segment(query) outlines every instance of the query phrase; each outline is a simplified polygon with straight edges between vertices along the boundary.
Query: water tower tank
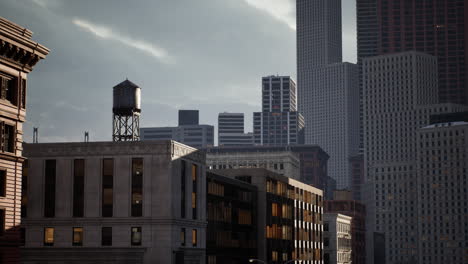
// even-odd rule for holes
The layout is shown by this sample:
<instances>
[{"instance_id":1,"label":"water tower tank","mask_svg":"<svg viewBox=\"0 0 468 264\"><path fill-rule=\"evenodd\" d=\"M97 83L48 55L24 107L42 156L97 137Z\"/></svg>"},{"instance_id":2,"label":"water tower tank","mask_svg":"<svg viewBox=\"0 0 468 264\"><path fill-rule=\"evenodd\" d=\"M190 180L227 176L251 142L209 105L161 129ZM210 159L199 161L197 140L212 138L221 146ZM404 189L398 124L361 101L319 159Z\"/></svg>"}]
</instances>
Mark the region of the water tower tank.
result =
<instances>
[{"instance_id":1,"label":"water tower tank","mask_svg":"<svg viewBox=\"0 0 468 264\"><path fill-rule=\"evenodd\" d=\"M123 115L131 115L135 113L141 113L141 88L127 79L119 84L113 87L113 113Z\"/></svg>"}]
</instances>

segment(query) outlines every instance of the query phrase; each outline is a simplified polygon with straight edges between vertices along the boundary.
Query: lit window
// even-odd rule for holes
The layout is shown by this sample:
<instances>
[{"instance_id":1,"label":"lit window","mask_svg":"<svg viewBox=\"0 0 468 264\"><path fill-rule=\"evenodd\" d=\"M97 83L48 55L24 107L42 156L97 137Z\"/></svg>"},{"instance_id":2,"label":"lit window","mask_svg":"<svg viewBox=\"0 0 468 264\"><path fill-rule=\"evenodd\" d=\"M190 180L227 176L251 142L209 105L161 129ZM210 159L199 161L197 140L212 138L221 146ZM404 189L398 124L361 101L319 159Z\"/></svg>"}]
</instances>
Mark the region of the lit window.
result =
<instances>
[{"instance_id":1,"label":"lit window","mask_svg":"<svg viewBox=\"0 0 468 264\"><path fill-rule=\"evenodd\" d=\"M138 246L142 244L141 229L141 227L132 227L131 230L131 245L136 246Z\"/></svg>"},{"instance_id":2,"label":"lit window","mask_svg":"<svg viewBox=\"0 0 468 264\"><path fill-rule=\"evenodd\" d=\"M82 246L83 242L83 228L81 227L74 227L73 230L73 246Z\"/></svg>"},{"instance_id":3,"label":"lit window","mask_svg":"<svg viewBox=\"0 0 468 264\"><path fill-rule=\"evenodd\" d=\"M197 231L198 230L194 229L192 231L192 246L195 247L197 246Z\"/></svg>"},{"instance_id":4,"label":"lit window","mask_svg":"<svg viewBox=\"0 0 468 264\"><path fill-rule=\"evenodd\" d=\"M54 242L54 228L48 227L44 229L44 245L47 246L53 246Z\"/></svg>"}]
</instances>

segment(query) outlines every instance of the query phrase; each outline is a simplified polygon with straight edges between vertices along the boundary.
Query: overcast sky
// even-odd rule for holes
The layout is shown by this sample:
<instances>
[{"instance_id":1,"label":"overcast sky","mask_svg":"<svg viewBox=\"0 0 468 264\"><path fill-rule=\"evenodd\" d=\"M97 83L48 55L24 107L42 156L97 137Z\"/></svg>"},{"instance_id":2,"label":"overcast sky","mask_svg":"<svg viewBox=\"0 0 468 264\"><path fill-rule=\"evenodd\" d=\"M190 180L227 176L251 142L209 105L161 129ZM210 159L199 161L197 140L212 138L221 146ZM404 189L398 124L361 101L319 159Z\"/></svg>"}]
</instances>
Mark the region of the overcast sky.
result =
<instances>
[{"instance_id":1,"label":"overcast sky","mask_svg":"<svg viewBox=\"0 0 468 264\"><path fill-rule=\"evenodd\" d=\"M261 76L276 74L296 76L295 25L295 0L78 0L1 0L0 5L0 15L35 32L32 38L52 50L46 59L38 63L29 77L27 119L25 130L25 140L31 143L32 127L39 127L39 142L82 141L84 132L89 130L91 141L111 140L112 110L112 87L127 78L142 87L142 109L141 126L172 126L177 124L177 109L200 109L200 123L216 125L218 112L244 112L246 117L246 131L252 131L252 112L260 110ZM345 61L356 62L355 0L343 0L343 52Z\"/></svg>"}]
</instances>

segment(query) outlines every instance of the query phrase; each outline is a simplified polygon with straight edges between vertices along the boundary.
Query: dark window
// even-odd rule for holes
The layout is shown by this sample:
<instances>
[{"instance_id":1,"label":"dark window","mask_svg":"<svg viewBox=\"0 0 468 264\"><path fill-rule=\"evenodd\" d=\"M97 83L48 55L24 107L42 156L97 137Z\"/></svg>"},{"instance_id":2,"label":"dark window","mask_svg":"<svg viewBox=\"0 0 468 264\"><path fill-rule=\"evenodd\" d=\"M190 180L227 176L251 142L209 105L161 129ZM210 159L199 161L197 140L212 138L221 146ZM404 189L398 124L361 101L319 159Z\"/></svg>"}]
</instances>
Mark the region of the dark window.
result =
<instances>
[{"instance_id":1,"label":"dark window","mask_svg":"<svg viewBox=\"0 0 468 264\"><path fill-rule=\"evenodd\" d=\"M73 230L73 238L72 245L75 246L82 246L83 244L83 228L81 227L74 227Z\"/></svg>"},{"instance_id":2,"label":"dark window","mask_svg":"<svg viewBox=\"0 0 468 264\"><path fill-rule=\"evenodd\" d=\"M53 246L54 244L54 228L48 227L47 226L44 230L44 246Z\"/></svg>"},{"instance_id":3,"label":"dark window","mask_svg":"<svg viewBox=\"0 0 468 264\"><path fill-rule=\"evenodd\" d=\"M76 217L83 217L84 215L84 185L85 161L82 159L77 159L75 160L74 161L74 165L73 200L73 216Z\"/></svg>"},{"instance_id":4,"label":"dark window","mask_svg":"<svg viewBox=\"0 0 468 264\"><path fill-rule=\"evenodd\" d=\"M11 77L5 76L1 75L3 76L0 76L0 98L9 102L14 105L17 105L16 98L16 79Z\"/></svg>"},{"instance_id":5,"label":"dark window","mask_svg":"<svg viewBox=\"0 0 468 264\"><path fill-rule=\"evenodd\" d=\"M142 187L143 181L143 159L141 158L136 158L132 159L132 202L131 215L134 217L142 216L142 211L143 185Z\"/></svg>"},{"instance_id":6,"label":"dark window","mask_svg":"<svg viewBox=\"0 0 468 264\"><path fill-rule=\"evenodd\" d=\"M26 99L27 83L26 79L22 79L22 87L21 102L21 106L24 110L26 107Z\"/></svg>"},{"instance_id":7,"label":"dark window","mask_svg":"<svg viewBox=\"0 0 468 264\"><path fill-rule=\"evenodd\" d=\"M44 202L45 200L44 209L44 217L54 217L55 215L55 207L56 185L56 160L46 160L45 165L45 183Z\"/></svg>"},{"instance_id":8,"label":"dark window","mask_svg":"<svg viewBox=\"0 0 468 264\"><path fill-rule=\"evenodd\" d=\"M28 160L26 160L23 162L22 169L22 190L21 209L21 216L22 218L27 217L27 210L28 198L27 194L28 190Z\"/></svg>"},{"instance_id":9,"label":"dark window","mask_svg":"<svg viewBox=\"0 0 468 264\"><path fill-rule=\"evenodd\" d=\"M113 213L113 159L103 159L103 164L102 187L102 216L105 217L112 217Z\"/></svg>"},{"instance_id":10,"label":"dark window","mask_svg":"<svg viewBox=\"0 0 468 264\"><path fill-rule=\"evenodd\" d=\"M6 124L3 121L1 124L1 148L3 152L8 152L12 153L14 152L15 134L15 130L14 126Z\"/></svg>"},{"instance_id":11,"label":"dark window","mask_svg":"<svg viewBox=\"0 0 468 264\"><path fill-rule=\"evenodd\" d=\"M181 160L181 218L185 218L186 216L186 203L185 205L186 197L186 180L185 176L186 172L185 166L186 168L186 162L183 160Z\"/></svg>"},{"instance_id":12,"label":"dark window","mask_svg":"<svg viewBox=\"0 0 468 264\"><path fill-rule=\"evenodd\" d=\"M4 235L5 227L5 209L0 209L0 236L3 236Z\"/></svg>"},{"instance_id":13,"label":"dark window","mask_svg":"<svg viewBox=\"0 0 468 264\"><path fill-rule=\"evenodd\" d=\"M193 164L192 165L192 172L191 170L192 178L192 217L193 219L197 219L197 176L198 178L197 172L198 168L197 165Z\"/></svg>"},{"instance_id":14,"label":"dark window","mask_svg":"<svg viewBox=\"0 0 468 264\"><path fill-rule=\"evenodd\" d=\"M0 195L1 197L5 197L6 195L6 179L7 181L6 174L6 170L0 170Z\"/></svg>"},{"instance_id":15,"label":"dark window","mask_svg":"<svg viewBox=\"0 0 468 264\"><path fill-rule=\"evenodd\" d=\"M142 241L141 232L141 227L132 227L131 230L131 245L133 246L137 246L141 245Z\"/></svg>"},{"instance_id":16,"label":"dark window","mask_svg":"<svg viewBox=\"0 0 468 264\"><path fill-rule=\"evenodd\" d=\"M112 227L102 227L101 234L101 245L104 246L112 246Z\"/></svg>"}]
</instances>

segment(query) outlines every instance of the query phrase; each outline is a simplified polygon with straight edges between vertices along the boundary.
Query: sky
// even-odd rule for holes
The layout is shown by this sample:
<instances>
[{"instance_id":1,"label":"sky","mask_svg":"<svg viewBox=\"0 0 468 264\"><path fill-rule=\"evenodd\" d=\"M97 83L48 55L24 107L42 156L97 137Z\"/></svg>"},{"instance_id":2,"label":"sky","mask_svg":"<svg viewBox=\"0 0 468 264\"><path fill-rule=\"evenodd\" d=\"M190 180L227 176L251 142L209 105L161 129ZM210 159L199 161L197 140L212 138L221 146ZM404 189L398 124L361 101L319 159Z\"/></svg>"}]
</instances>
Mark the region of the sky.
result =
<instances>
[{"instance_id":1,"label":"sky","mask_svg":"<svg viewBox=\"0 0 468 264\"><path fill-rule=\"evenodd\" d=\"M33 31L33 39L51 50L46 59L38 63L28 78L27 113L24 135L25 142L31 142L33 127L39 127L39 142L84 141L84 131L89 131L91 141L110 141L112 132L112 87L127 78L142 88L142 104L141 127L177 125L177 110L182 109L200 109L200 123L216 125L219 112L244 112L246 120L246 131L252 131L252 113L261 109L261 77L274 74L296 76L295 0L96 0L1 0L0 5L0 16L10 20ZM356 62L356 43L355 0L343 0L343 61Z\"/></svg>"}]
</instances>

